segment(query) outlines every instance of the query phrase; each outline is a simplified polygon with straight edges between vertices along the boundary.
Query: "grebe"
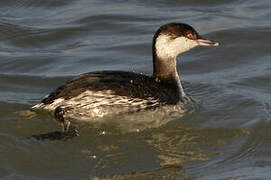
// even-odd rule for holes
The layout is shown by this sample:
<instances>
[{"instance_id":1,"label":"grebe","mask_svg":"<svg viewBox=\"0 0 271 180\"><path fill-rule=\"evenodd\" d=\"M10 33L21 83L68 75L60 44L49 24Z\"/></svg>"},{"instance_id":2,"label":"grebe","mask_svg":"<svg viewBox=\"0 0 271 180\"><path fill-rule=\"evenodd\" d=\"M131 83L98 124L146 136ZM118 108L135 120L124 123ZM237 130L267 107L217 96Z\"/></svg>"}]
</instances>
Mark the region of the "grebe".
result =
<instances>
[{"instance_id":1,"label":"grebe","mask_svg":"<svg viewBox=\"0 0 271 180\"><path fill-rule=\"evenodd\" d=\"M61 86L49 95L38 104L32 107L34 109L44 109L53 113L56 119L62 123L64 132L68 131L70 124L69 119L77 119L90 120L94 118L99 117L127 112L134 112L144 109L148 109L166 105L175 105L181 103L186 103L191 100L185 93L181 84L177 70L177 56L182 53L187 51L197 46L217 46L219 43L202 38L191 26L181 23L170 23L160 27L155 34L153 38L152 50L153 60L153 76L148 76L131 72L113 71L102 71L83 74Z\"/></svg>"}]
</instances>

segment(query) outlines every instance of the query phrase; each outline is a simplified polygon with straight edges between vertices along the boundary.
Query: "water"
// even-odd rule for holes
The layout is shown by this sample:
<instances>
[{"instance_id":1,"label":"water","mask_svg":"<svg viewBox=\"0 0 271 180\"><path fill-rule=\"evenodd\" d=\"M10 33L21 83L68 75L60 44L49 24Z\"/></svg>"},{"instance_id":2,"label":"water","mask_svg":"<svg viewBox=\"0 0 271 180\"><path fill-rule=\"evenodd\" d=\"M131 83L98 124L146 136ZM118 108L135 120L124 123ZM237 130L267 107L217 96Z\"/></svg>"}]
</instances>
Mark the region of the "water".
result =
<instances>
[{"instance_id":1,"label":"water","mask_svg":"<svg viewBox=\"0 0 271 180\"><path fill-rule=\"evenodd\" d=\"M153 1L145 0L122 1L50 0L19 0L9 1L5 0L0 2L0 151L0 179L180 179L202 179L206 180L229 179L271 179L271 159L271 121L270 92L271 88L270 37L271 2L267 0L257 1L247 0L230 1L166 0ZM110 118L108 124L97 125L86 123L79 124L81 136L65 141L58 140L54 141L47 140L41 141L28 137L39 134L60 130L60 126L47 113L36 116L28 115L21 116L20 112L27 110L55 88L78 74L96 70L123 70L152 74L151 41L156 29L161 25L172 21L188 23L197 29L203 36L219 41L221 46L213 48L197 48L181 56L179 66L181 77L185 85L185 89L198 103L193 112L182 114L170 114L162 111Z\"/></svg>"}]
</instances>

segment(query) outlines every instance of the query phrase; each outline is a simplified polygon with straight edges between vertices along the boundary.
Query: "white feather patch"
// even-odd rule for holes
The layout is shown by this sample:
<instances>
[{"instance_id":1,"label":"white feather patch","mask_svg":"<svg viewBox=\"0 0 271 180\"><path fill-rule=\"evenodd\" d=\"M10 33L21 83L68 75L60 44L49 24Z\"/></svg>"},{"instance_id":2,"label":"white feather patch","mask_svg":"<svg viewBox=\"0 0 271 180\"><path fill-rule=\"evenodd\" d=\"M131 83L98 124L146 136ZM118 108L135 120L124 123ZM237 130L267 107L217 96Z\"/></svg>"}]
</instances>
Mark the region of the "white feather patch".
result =
<instances>
[{"instance_id":1,"label":"white feather patch","mask_svg":"<svg viewBox=\"0 0 271 180\"><path fill-rule=\"evenodd\" d=\"M161 58L168 58L170 57L175 58L180 54L185 52L199 45L198 44L196 41L189 39L185 37L179 37L174 39L170 38L170 36L161 34L156 40L156 44L155 45L157 56Z\"/></svg>"},{"instance_id":2,"label":"white feather patch","mask_svg":"<svg viewBox=\"0 0 271 180\"><path fill-rule=\"evenodd\" d=\"M158 106L160 102L156 99L150 97L146 99L136 98L130 98L126 96L122 96L116 95L109 90L104 91L86 91L77 96L70 99L65 100L64 98L60 98L56 99L53 103L49 104L45 104L41 103L34 106L31 108L38 109L45 109L49 111L54 111L59 105L63 108L67 107L71 109L68 111L67 116L73 117L76 116L80 116L80 118L101 117L108 114L117 114L120 112L130 111L142 109L150 107Z\"/></svg>"}]
</instances>

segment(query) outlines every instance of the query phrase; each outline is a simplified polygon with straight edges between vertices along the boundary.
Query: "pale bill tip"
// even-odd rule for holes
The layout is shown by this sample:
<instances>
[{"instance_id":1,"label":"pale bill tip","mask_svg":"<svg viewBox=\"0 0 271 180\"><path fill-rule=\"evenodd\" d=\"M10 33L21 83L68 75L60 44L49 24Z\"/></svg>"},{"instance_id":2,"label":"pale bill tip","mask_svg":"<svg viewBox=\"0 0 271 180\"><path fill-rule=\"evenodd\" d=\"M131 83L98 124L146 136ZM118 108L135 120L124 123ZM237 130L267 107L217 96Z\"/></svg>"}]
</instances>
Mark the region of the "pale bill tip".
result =
<instances>
[{"instance_id":1,"label":"pale bill tip","mask_svg":"<svg viewBox=\"0 0 271 180\"><path fill-rule=\"evenodd\" d=\"M219 46L221 44L218 42L214 42L213 46Z\"/></svg>"},{"instance_id":2,"label":"pale bill tip","mask_svg":"<svg viewBox=\"0 0 271 180\"><path fill-rule=\"evenodd\" d=\"M201 38L203 39L197 39L197 41L198 45L205 46L218 46L219 44L220 43L211 40L205 39Z\"/></svg>"}]
</instances>

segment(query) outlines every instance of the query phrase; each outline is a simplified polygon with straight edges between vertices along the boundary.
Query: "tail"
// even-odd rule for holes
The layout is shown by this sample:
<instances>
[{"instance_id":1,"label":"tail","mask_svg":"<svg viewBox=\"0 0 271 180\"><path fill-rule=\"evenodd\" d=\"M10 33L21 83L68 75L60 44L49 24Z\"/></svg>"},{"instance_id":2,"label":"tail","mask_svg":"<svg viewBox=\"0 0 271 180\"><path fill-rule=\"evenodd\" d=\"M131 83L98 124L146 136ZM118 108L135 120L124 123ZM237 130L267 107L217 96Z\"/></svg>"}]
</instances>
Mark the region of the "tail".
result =
<instances>
[{"instance_id":1,"label":"tail","mask_svg":"<svg viewBox=\"0 0 271 180\"><path fill-rule=\"evenodd\" d=\"M31 107L31 109L35 110L39 109L43 109L45 105L43 104L45 103L41 103L37 104Z\"/></svg>"}]
</instances>

